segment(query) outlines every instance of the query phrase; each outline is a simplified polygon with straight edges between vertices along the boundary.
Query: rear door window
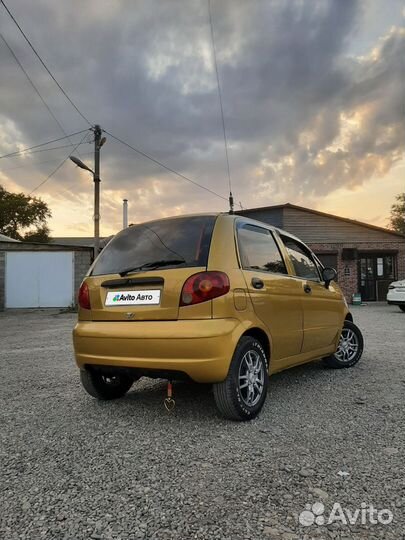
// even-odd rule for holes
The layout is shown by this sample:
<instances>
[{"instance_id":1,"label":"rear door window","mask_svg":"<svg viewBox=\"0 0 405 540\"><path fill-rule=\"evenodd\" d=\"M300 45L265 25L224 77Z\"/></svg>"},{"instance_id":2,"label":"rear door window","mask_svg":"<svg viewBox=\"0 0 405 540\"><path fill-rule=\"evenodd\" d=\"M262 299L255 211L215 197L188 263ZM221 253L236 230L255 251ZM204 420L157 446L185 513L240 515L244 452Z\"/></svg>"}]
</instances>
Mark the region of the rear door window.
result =
<instances>
[{"instance_id":1,"label":"rear door window","mask_svg":"<svg viewBox=\"0 0 405 540\"><path fill-rule=\"evenodd\" d=\"M315 281L320 281L320 276L317 265L309 249L304 245L292 238L281 235L281 238L284 244L292 262L296 276L302 278Z\"/></svg>"},{"instance_id":2,"label":"rear door window","mask_svg":"<svg viewBox=\"0 0 405 540\"><path fill-rule=\"evenodd\" d=\"M250 270L256 270L277 273L287 274L287 270L283 258L271 232L264 228L249 224L243 223L239 223L237 227L238 245L243 269Z\"/></svg>"},{"instance_id":3,"label":"rear door window","mask_svg":"<svg viewBox=\"0 0 405 540\"><path fill-rule=\"evenodd\" d=\"M94 265L92 275L114 274L122 272L127 269L158 262L162 268L179 267L207 267L209 251L216 216L196 216L160 220L128 227L116 235L103 250ZM171 265L170 261L175 261Z\"/></svg>"}]
</instances>

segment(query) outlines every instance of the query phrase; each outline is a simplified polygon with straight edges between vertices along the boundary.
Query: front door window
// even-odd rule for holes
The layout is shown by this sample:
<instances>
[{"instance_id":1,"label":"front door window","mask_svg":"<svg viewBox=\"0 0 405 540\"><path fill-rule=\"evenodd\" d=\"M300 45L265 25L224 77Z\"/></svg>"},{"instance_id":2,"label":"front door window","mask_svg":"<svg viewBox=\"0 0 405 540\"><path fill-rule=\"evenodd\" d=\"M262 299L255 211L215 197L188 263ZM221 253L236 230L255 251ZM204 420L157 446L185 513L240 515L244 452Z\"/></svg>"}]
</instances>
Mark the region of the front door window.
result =
<instances>
[{"instance_id":1,"label":"front door window","mask_svg":"<svg viewBox=\"0 0 405 540\"><path fill-rule=\"evenodd\" d=\"M302 244L289 237L281 236L283 242L289 255L294 268L295 276L310 280L320 281L320 275L318 271L318 268L309 250Z\"/></svg>"}]
</instances>

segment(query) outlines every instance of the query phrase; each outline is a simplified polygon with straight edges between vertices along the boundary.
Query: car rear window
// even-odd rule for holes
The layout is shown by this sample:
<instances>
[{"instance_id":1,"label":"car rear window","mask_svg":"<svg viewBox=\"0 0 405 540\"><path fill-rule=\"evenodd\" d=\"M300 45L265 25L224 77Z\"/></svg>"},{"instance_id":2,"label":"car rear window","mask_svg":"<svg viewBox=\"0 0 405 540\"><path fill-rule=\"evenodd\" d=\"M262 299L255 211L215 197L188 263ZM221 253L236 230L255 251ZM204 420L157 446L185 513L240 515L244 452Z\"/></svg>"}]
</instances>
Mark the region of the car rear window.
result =
<instances>
[{"instance_id":1,"label":"car rear window","mask_svg":"<svg viewBox=\"0 0 405 540\"><path fill-rule=\"evenodd\" d=\"M142 224L131 226L118 233L108 244L101 253L96 261L92 271L92 275L99 275L119 273L130 268L134 268L157 261L183 260L182 264L172 265L176 267L196 267L207 266L209 249L216 216L197 216L159 220ZM163 267L170 268L170 264Z\"/></svg>"}]
</instances>

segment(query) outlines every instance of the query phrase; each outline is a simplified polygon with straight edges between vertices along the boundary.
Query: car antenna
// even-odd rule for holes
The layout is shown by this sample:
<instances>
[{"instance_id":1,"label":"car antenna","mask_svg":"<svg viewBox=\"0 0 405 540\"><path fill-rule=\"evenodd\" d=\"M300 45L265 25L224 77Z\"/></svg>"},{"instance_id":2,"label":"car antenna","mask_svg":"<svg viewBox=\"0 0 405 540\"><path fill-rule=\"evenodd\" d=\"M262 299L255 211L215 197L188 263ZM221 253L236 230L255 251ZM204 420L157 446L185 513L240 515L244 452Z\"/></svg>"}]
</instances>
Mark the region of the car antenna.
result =
<instances>
[{"instance_id":1,"label":"car antenna","mask_svg":"<svg viewBox=\"0 0 405 540\"><path fill-rule=\"evenodd\" d=\"M229 210L229 214L234 214L234 201L233 196L231 191L230 190L229 199L229 205L230 209Z\"/></svg>"},{"instance_id":2,"label":"car antenna","mask_svg":"<svg viewBox=\"0 0 405 540\"><path fill-rule=\"evenodd\" d=\"M228 152L228 146L225 122L222 99L222 95L220 83L216 52L214 33L211 9L211 0L208 0L208 7L209 21L211 33L212 48L217 84L219 101L222 123L225 152L229 189L229 214L234 214L234 201L232 191L232 187L230 169L229 159Z\"/></svg>"}]
</instances>

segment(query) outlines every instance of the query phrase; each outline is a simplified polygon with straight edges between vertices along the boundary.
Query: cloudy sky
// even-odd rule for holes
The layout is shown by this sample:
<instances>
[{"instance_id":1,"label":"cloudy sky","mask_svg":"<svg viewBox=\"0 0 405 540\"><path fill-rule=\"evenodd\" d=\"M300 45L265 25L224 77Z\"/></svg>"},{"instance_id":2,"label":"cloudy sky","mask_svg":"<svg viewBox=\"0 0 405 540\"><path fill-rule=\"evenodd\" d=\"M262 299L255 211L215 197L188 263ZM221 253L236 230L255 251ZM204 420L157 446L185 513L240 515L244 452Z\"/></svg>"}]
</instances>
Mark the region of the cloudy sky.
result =
<instances>
[{"instance_id":1,"label":"cloudy sky","mask_svg":"<svg viewBox=\"0 0 405 540\"><path fill-rule=\"evenodd\" d=\"M402 0L212 0L211 5L229 148L230 166L235 199L246 208L289 202L386 226L394 195L405 190L405 12ZM228 190L224 145L210 34L207 0L99 0L56 2L49 0L8 0L8 5L53 74L86 117L103 128L226 198ZM227 209L227 202L169 173L108 136L102 151L102 235L118 231L122 222L122 198L129 198L131 222L174 214ZM64 136L61 128L45 107L4 43L0 38L0 155ZM49 224L55 236L92 234L92 182L89 174L78 169L68 160L35 194L47 201L54 215ZM0 4L0 30L66 133L75 133L88 127L50 78ZM0 184L13 191L30 192L66 158L70 150L65 148L0 160ZM80 156L92 166L90 134L79 148ZM82 141L83 133L70 139L74 143ZM52 146L63 146L70 142L65 140Z\"/></svg>"}]
</instances>

